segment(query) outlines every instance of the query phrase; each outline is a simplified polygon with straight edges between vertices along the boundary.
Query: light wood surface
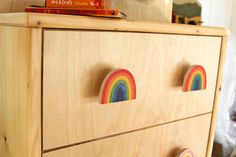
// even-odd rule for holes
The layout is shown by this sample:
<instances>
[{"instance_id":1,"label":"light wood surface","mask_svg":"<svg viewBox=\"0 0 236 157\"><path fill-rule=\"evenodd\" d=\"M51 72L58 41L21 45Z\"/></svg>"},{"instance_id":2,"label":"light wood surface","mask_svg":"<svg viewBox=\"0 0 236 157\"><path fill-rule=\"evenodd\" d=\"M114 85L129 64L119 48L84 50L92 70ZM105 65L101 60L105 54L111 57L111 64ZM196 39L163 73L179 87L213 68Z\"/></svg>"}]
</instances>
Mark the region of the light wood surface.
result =
<instances>
[{"instance_id":1,"label":"light wood surface","mask_svg":"<svg viewBox=\"0 0 236 157\"><path fill-rule=\"evenodd\" d=\"M29 113L28 127L29 131L28 136L28 144L29 148L28 153L28 157L41 157L41 127L41 71L42 71L41 67L42 49L42 44L41 46L42 40L42 29L40 28L34 28L32 29L31 30L31 49L29 67L30 72L29 75L29 90L30 98L29 96L28 115Z\"/></svg>"},{"instance_id":2,"label":"light wood surface","mask_svg":"<svg viewBox=\"0 0 236 157\"><path fill-rule=\"evenodd\" d=\"M126 14L127 14L127 18L133 20L155 21L160 22L169 22L170 24L172 17L172 12L173 0L111 0L112 4L113 2L113 7L118 9Z\"/></svg>"},{"instance_id":3,"label":"light wood surface","mask_svg":"<svg viewBox=\"0 0 236 157\"><path fill-rule=\"evenodd\" d=\"M141 156L162 156L173 157L179 148L190 147L197 150L197 156L211 156L213 142L216 123L226 45L227 30L219 28L200 27L121 20L114 20L102 18L41 14L15 13L13 14L0 14L0 71L1 75L0 82L0 157L41 157L42 149L46 152L50 151L42 156L47 157L75 157L80 156L93 157L98 155L105 156ZM98 103L98 95L100 86L106 74L112 69L117 67L126 68L132 72L137 82L137 100L102 106ZM200 64L206 68L208 79L207 90L187 93L182 93L181 85L184 72L190 64ZM76 144L82 141L86 142L80 145L55 151L51 151L51 148ZM211 112L210 114L196 118L190 117ZM40 107L46 107L43 114ZM44 60L40 59L44 50ZM44 69L40 69L43 60ZM41 81L41 72L45 75ZM186 126L190 126L190 130L185 130ZM41 126L41 118L43 118L43 126ZM40 139L44 139L44 147ZM41 98L45 102L42 106ZM187 117L192 119L182 120ZM44 97L40 97L43 91Z\"/></svg>"},{"instance_id":4,"label":"light wood surface","mask_svg":"<svg viewBox=\"0 0 236 157\"><path fill-rule=\"evenodd\" d=\"M30 29L28 28L4 27L0 26L0 71L1 75L0 84L0 157L28 157L28 123L29 117L28 113L29 97L29 77L29 68L28 68L30 57L30 45L29 45L31 37L30 34Z\"/></svg>"},{"instance_id":5,"label":"light wood surface","mask_svg":"<svg viewBox=\"0 0 236 157\"><path fill-rule=\"evenodd\" d=\"M0 157L41 157L41 105L40 100L41 88L40 84L41 80L41 39L42 29L36 29L13 27L0 26L0 67L1 78L0 83Z\"/></svg>"},{"instance_id":6,"label":"light wood surface","mask_svg":"<svg viewBox=\"0 0 236 157\"><path fill-rule=\"evenodd\" d=\"M214 106L212 117L211 123L211 127L210 132L208 144L207 157L211 157L213 146L214 139L215 135L215 131L217 122L217 116L219 111L218 109L220 96L222 83L223 72L223 68L224 66L226 53L227 41L227 37L222 37L221 48L220 59L218 73L217 78L217 82L215 91Z\"/></svg>"},{"instance_id":7,"label":"light wood surface","mask_svg":"<svg viewBox=\"0 0 236 157\"><path fill-rule=\"evenodd\" d=\"M185 148L191 148L194 152L197 157L204 157L206 152L207 143L207 139L209 132L211 113L203 116L198 117L161 126L147 129L140 131L130 133L92 142L59 150L58 150L43 154L43 157L102 157L132 157L136 156L141 157L174 157L181 150Z\"/></svg>"},{"instance_id":8,"label":"light wood surface","mask_svg":"<svg viewBox=\"0 0 236 157\"><path fill-rule=\"evenodd\" d=\"M45 30L44 35L43 105L43 135L44 141L43 146L44 150L118 133L192 116L212 111L218 66L221 41L221 37L209 37L156 34L136 33L110 32ZM108 72L115 68L123 68L129 70L133 75L136 81L137 89L137 100L109 105L100 105L98 97L99 91L103 80ZM207 89L202 91L186 92L182 92L183 77L187 69L192 64L197 64L201 65L205 68L207 75Z\"/></svg>"},{"instance_id":9,"label":"light wood surface","mask_svg":"<svg viewBox=\"0 0 236 157\"><path fill-rule=\"evenodd\" d=\"M97 30L106 30L136 32L153 32L157 33L178 34L204 35L217 36L227 36L227 32L224 28L207 27L195 26L175 24L166 24L147 22L143 22L123 20L104 18L89 17L83 16L60 15L44 14L22 13L11 13L7 14L0 14L0 25L24 26L29 27L55 28L65 28Z\"/></svg>"}]
</instances>

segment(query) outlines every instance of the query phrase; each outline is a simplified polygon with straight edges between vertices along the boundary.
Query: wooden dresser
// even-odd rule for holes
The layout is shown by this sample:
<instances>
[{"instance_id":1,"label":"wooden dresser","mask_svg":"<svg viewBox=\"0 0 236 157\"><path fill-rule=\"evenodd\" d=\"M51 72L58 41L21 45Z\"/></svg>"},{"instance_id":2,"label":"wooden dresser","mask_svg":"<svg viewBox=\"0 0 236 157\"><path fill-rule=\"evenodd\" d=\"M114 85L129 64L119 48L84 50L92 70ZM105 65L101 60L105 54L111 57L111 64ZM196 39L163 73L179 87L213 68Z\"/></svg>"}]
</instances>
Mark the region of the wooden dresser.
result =
<instances>
[{"instance_id":1,"label":"wooden dresser","mask_svg":"<svg viewBox=\"0 0 236 157\"><path fill-rule=\"evenodd\" d=\"M218 102L220 96L222 72L226 45L227 31L221 28L215 28L170 24L147 23L113 19L60 15L17 13L11 14L0 14L0 70L1 75L0 84L0 157L175 157L178 152L186 147L192 149L196 157L210 157L213 143ZM103 80L110 71L118 68L128 69L132 73L136 83L136 99L132 100L109 104L99 104L99 91ZM207 89L183 93L182 86L184 77L188 67L195 64L204 66L207 76Z\"/></svg>"}]
</instances>

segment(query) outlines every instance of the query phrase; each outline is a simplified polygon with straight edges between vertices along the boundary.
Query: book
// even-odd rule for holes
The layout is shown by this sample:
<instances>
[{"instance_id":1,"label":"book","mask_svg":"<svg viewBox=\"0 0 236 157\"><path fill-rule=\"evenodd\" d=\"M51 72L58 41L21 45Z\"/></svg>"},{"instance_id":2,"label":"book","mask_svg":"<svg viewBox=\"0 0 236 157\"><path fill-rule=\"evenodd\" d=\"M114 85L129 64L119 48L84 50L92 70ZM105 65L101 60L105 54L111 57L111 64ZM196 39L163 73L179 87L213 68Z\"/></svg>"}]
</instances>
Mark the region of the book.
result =
<instances>
[{"instance_id":1,"label":"book","mask_svg":"<svg viewBox=\"0 0 236 157\"><path fill-rule=\"evenodd\" d=\"M93 9L110 9L110 0L46 0L46 7L51 8L76 8Z\"/></svg>"},{"instance_id":2,"label":"book","mask_svg":"<svg viewBox=\"0 0 236 157\"><path fill-rule=\"evenodd\" d=\"M117 11L119 10L111 9L78 9L60 8L55 8L37 7L26 7L25 10L25 12L42 13L59 14L76 15L81 15L98 16L104 17L121 18L126 18L126 15L124 13Z\"/></svg>"}]
</instances>

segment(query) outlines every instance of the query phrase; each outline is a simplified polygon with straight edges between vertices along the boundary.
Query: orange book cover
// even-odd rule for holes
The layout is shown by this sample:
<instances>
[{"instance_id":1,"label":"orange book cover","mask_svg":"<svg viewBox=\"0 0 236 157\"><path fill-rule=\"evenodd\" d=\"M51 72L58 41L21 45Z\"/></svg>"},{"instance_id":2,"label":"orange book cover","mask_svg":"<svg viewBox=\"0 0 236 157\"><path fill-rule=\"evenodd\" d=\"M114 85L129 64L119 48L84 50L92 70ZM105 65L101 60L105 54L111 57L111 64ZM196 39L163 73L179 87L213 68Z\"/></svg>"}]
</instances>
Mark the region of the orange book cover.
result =
<instances>
[{"instance_id":1,"label":"orange book cover","mask_svg":"<svg viewBox=\"0 0 236 157\"><path fill-rule=\"evenodd\" d=\"M46 7L53 8L78 8L95 9L106 9L104 8L108 9L110 8L110 4L109 0L46 0Z\"/></svg>"},{"instance_id":2,"label":"orange book cover","mask_svg":"<svg viewBox=\"0 0 236 157\"><path fill-rule=\"evenodd\" d=\"M82 15L99 16L105 17L122 18L126 18L126 15L123 13L122 13L115 9L116 10L112 9L81 9L63 8L56 8L38 7L26 7L25 10L25 12L42 13L59 14L76 15Z\"/></svg>"}]
</instances>

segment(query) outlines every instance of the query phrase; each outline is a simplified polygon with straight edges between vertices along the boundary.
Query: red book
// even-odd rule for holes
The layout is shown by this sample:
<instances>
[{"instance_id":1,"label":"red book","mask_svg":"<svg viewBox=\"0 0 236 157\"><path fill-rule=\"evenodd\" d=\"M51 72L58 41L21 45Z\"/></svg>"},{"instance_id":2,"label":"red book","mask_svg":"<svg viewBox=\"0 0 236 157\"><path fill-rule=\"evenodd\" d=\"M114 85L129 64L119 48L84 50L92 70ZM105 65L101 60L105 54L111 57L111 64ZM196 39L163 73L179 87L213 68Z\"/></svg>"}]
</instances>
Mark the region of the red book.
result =
<instances>
[{"instance_id":1,"label":"red book","mask_svg":"<svg viewBox=\"0 0 236 157\"><path fill-rule=\"evenodd\" d=\"M110 0L46 0L46 7L53 8L77 8L82 9L80 8L89 9L110 9Z\"/></svg>"},{"instance_id":2,"label":"red book","mask_svg":"<svg viewBox=\"0 0 236 157\"><path fill-rule=\"evenodd\" d=\"M59 8L54 8L36 7L26 7L25 10L25 12L43 13L58 14L78 15L82 15L99 16L108 17L121 18L125 18L126 16L125 14L121 13L117 10L107 9L77 9Z\"/></svg>"}]
</instances>

